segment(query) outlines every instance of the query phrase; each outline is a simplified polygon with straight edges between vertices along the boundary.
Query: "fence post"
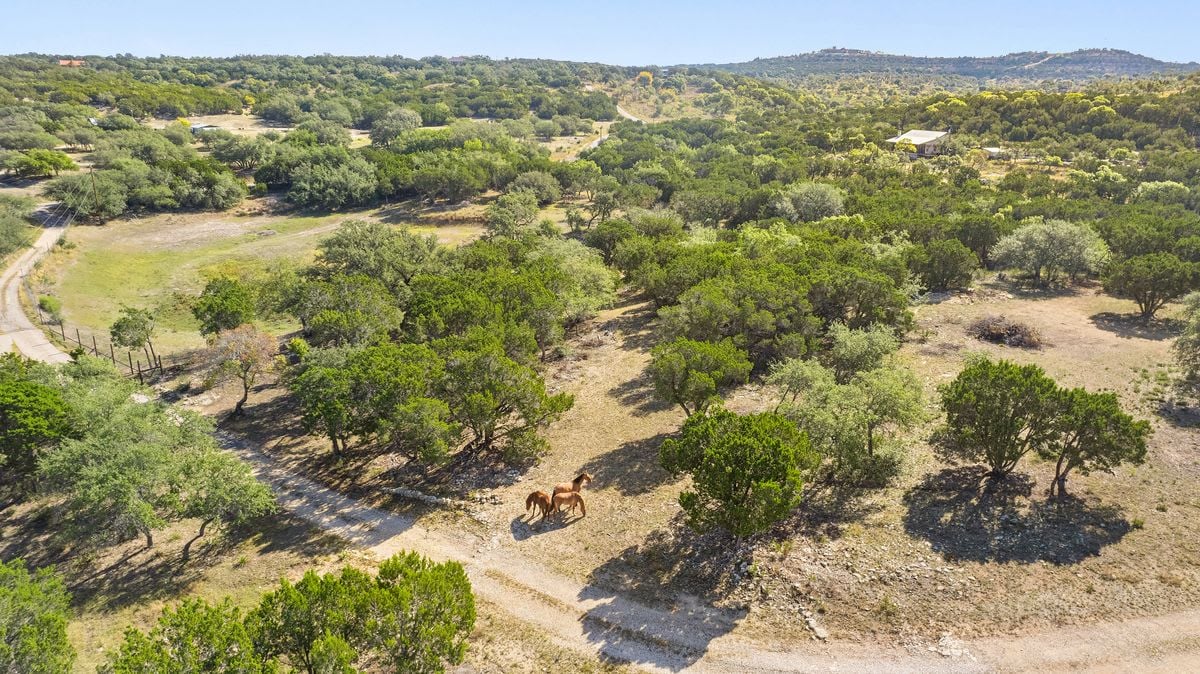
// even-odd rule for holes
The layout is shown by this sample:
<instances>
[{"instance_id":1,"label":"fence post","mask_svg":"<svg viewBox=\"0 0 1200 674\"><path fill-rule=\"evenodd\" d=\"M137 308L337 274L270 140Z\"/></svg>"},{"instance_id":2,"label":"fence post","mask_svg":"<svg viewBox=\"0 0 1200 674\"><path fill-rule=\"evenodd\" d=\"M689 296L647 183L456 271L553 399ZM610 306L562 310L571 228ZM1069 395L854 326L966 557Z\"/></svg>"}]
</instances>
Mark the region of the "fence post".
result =
<instances>
[{"instance_id":1,"label":"fence post","mask_svg":"<svg viewBox=\"0 0 1200 674\"><path fill-rule=\"evenodd\" d=\"M80 347L84 347L84 345L81 339L81 336L80 331L77 327L76 332L76 337L75 341Z\"/></svg>"},{"instance_id":2,"label":"fence post","mask_svg":"<svg viewBox=\"0 0 1200 674\"><path fill-rule=\"evenodd\" d=\"M143 377L141 364L139 359L137 362L137 373L138 379L140 384L144 384L144 380Z\"/></svg>"},{"instance_id":3,"label":"fence post","mask_svg":"<svg viewBox=\"0 0 1200 674\"><path fill-rule=\"evenodd\" d=\"M113 345L110 341L110 360L116 365L119 363L115 357L115 350Z\"/></svg>"},{"instance_id":4,"label":"fence post","mask_svg":"<svg viewBox=\"0 0 1200 674\"><path fill-rule=\"evenodd\" d=\"M59 323L60 327L60 331L62 335L63 340L66 341L67 337L65 331L65 324L62 322Z\"/></svg>"},{"instance_id":5,"label":"fence post","mask_svg":"<svg viewBox=\"0 0 1200 674\"><path fill-rule=\"evenodd\" d=\"M95 335L92 335L93 349L93 351L94 355L98 356L99 352L97 343Z\"/></svg>"},{"instance_id":6,"label":"fence post","mask_svg":"<svg viewBox=\"0 0 1200 674\"><path fill-rule=\"evenodd\" d=\"M134 367L131 352L127 352L128 362L128 366L130 371L131 377L134 373Z\"/></svg>"}]
</instances>

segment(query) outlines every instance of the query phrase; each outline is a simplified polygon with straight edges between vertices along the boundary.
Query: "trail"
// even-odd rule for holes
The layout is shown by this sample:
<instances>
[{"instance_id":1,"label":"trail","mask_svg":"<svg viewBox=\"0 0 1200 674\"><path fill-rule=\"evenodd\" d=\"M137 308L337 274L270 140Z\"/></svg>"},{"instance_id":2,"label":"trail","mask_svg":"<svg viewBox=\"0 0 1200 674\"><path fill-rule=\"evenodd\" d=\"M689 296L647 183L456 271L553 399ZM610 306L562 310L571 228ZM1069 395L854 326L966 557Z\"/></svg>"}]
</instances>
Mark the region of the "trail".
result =
<instances>
[{"instance_id":1,"label":"trail","mask_svg":"<svg viewBox=\"0 0 1200 674\"><path fill-rule=\"evenodd\" d=\"M70 358L49 341L45 333L30 320L21 306L20 293L23 279L46 253L53 248L65 233L65 218L60 214L55 214L48 204L42 204L35 213L36 217L44 223L44 228L32 246L13 260L0 276L0 292L3 304L0 308L0 354L15 350L28 358L55 363L68 362Z\"/></svg>"},{"instance_id":2,"label":"trail","mask_svg":"<svg viewBox=\"0 0 1200 674\"><path fill-rule=\"evenodd\" d=\"M438 560L453 559L465 564L475 593L543 633L555 644L594 657L631 664L650 672L793 672L838 671L904 672L1171 671L1195 669L1200 651L1200 610L1091 626L1058 629L1032 635L974 640L962 644L968 655L952 659L928 653L845 642L779 644L763 633L761 642L735 630L738 614L684 600L669 608L647 606L629 598L558 574L516 549L499 545L497 535L487 540L472 534L441 532L422 526L416 517L373 508L288 470L246 439L218 431L220 444L247 462L274 489L282 508L382 558L403 550L414 550ZM13 261L3 273L1 340L30 357L50 362L68 360L23 314L19 300L19 280L62 235L62 227L48 226L35 246Z\"/></svg>"}]
</instances>

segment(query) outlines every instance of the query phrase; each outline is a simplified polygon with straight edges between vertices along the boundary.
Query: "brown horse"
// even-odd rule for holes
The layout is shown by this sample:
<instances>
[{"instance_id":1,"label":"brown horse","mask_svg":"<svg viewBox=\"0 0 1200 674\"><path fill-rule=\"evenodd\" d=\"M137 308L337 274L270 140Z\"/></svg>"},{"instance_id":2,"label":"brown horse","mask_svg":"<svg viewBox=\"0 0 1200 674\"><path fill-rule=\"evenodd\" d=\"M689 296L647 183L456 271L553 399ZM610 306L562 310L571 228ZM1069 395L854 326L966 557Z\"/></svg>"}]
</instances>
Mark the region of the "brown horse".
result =
<instances>
[{"instance_id":1,"label":"brown horse","mask_svg":"<svg viewBox=\"0 0 1200 674\"><path fill-rule=\"evenodd\" d=\"M556 485L553 490L553 495L557 495L566 492L580 492L582 488L592 481L592 476L586 472L582 472L571 483L561 483Z\"/></svg>"},{"instance_id":2,"label":"brown horse","mask_svg":"<svg viewBox=\"0 0 1200 674\"><path fill-rule=\"evenodd\" d=\"M575 491L559 492L552 497L553 503L551 512L557 512L562 513L567 507L573 512L577 506L581 511L582 516L586 516L586 507L583 499L581 493Z\"/></svg>"},{"instance_id":3,"label":"brown horse","mask_svg":"<svg viewBox=\"0 0 1200 674\"><path fill-rule=\"evenodd\" d=\"M541 491L535 491L530 493L526 500L526 510L528 514L531 509L533 510L532 516L536 516L540 510L542 520L545 519L553 509L551 496Z\"/></svg>"}]
</instances>

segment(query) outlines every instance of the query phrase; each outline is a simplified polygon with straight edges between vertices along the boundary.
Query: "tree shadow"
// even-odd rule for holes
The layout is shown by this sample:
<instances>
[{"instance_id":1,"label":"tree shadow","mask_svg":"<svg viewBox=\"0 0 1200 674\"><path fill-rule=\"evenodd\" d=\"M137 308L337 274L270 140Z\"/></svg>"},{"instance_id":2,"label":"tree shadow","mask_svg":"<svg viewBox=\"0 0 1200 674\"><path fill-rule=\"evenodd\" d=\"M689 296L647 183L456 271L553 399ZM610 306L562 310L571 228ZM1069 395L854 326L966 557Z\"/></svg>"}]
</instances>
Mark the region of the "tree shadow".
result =
<instances>
[{"instance_id":1,"label":"tree shadow","mask_svg":"<svg viewBox=\"0 0 1200 674\"><path fill-rule=\"evenodd\" d=\"M1101 312L1089 317L1090 322L1098 328L1105 331L1110 332L1124 339L1142 339L1160 341L1172 338L1177 335L1179 327L1177 321L1171 319L1155 318L1147 322L1142 320L1140 314L1120 314L1113 312Z\"/></svg>"},{"instance_id":2,"label":"tree shadow","mask_svg":"<svg viewBox=\"0 0 1200 674\"><path fill-rule=\"evenodd\" d=\"M670 433L660 433L650 437L626 442L603 454L594 457L582 466L582 470L593 475L596 480L596 486L613 487L624 496L635 496L647 493L672 479L669 473L660 466L659 459L659 448L664 440L670 437Z\"/></svg>"},{"instance_id":3,"label":"tree shadow","mask_svg":"<svg viewBox=\"0 0 1200 674\"><path fill-rule=\"evenodd\" d=\"M1100 553L1104 547L1120 541L1130 529L1121 509L1072 497L1056 500L1030 502L1029 497L1033 488L1033 479L1026 475L1012 475L999 482L988 480L982 466L950 468L928 475L904 496L907 511L904 520L905 530L911 535L928 540L934 549L949 558L985 562L1074 564Z\"/></svg>"},{"instance_id":4,"label":"tree shadow","mask_svg":"<svg viewBox=\"0 0 1200 674\"><path fill-rule=\"evenodd\" d=\"M615 398L635 416L643 416L671 409L674 405L659 398L656 393L648 373L642 371L637 376L611 388L607 394Z\"/></svg>"},{"instance_id":5,"label":"tree shadow","mask_svg":"<svg viewBox=\"0 0 1200 674\"><path fill-rule=\"evenodd\" d=\"M637 308L605 320L598 329L622 335L621 349L632 351L647 351L657 344L658 340L651 326L657 317L657 308L640 293L623 297L614 305L615 310L627 307L637 307Z\"/></svg>"},{"instance_id":6,"label":"tree shadow","mask_svg":"<svg viewBox=\"0 0 1200 674\"><path fill-rule=\"evenodd\" d=\"M863 487L826 481L814 483L806 488L803 501L790 517L773 526L769 533L770 537L780 541L799 536L809 537L824 536L834 540L840 538L848 525L862 521L871 515L883 510L883 503L867 500L876 491Z\"/></svg>"},{"instance_id":7,"label":"tree shadow","mask_svg":"<svg viewBox=\"0 0 1200 674\"><path fill-rule=\"evenodd\" d=\"M1172 426L1185 429L1200 427L1200 407L1178 403L1174 400L1166 400L1157 405L1156 412L1161 419Z\"/></svg>"},{"instance_id":8,"label":"tree shadow","mask_svg":"<svg viewBox=\"0 0 1200 674\"><path fill-rule=\"evenodd\" d=\"M598 646L602 658L609 662L648 665L674 671L685 669L703 657L712 641L732 631L748 612L746 608L723 608L713 604L736 579L735 573L744 556L744 548L732 546L727 536L720 533L696 534L682 526L680 516L668 528L654 531L639 545L629 547L590 573L587 586L578 594L581 600L597 602L581 619L586 637Z\"/></svg>"},{"instance_id":9,"label":"tree shadow","mask_svg":"<svg viewBox=\"0 0 1200 674\"><path fill-rule=\"evenodd\" d=\"M1045 300L1076 296L1097 286L1094 282L1083 280L1074 282L1066 281L1060 279L1049 283L1037 283L1031 278L1001 274L993 280L981 283L981 287L1008 293L1016 298L1024 300Z\"/></svg>"}]
</instances>

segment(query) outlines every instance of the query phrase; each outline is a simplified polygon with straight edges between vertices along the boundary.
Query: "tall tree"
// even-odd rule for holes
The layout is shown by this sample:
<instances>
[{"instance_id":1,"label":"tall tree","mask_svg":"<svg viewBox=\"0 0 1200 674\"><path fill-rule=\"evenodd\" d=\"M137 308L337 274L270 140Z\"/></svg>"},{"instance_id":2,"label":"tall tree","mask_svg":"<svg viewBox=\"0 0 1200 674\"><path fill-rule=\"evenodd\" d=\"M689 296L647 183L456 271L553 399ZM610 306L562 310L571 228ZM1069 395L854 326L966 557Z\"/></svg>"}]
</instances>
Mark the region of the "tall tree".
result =
<instances>
[{"instance_id":1,"label":"tall tree","mask_svg":"<svg viewBox=\"0 0 1200 674\"><path fill-rule=\"evenodd\" d=\"M1147 323L1162 306L1195 288L1197 271L1195 265L1187 263L1170 253L1152 253L1127 259L1110 265L1103 278L1105 290L1118 297L1131 299L1137 303L1142 320Z\"/></svg>"},{"instance_id":2,"label":"tall tree","mask_svg":"<svg viewBox=\"0 0 1200 674\"><path fill-rule=\"evenodd\" d=\"M1060 391L1055 425L1058 433L1054 441L1041 449L1041 453L1047 458L1055 461L1055 475L1050 488L1051 495L1065 496L1068 475L1074 470L1085 475L1094 470L1110 471L1122 463L1140 464L1144 461L1147 449L1146 444L1151 431L1149 423L1143 420L1135 420L1122 410L1114 393L1092 393L1080 388Z\"/></svg>"},{"instance_id":3,"label":"tall tree","mask_svg":"<svg viewBox=\"0 0 1200 674\"><path fill-rule=\"evenodd\" d=\"M741 383L745 383L750 373L752 366L745 353L726 340L715 344L680 338L654 348L650 371L657 394L662 400L679 405L687 416L703 412L712 404L719 401L718 390Z\"/></svg>"}]
</instances>

